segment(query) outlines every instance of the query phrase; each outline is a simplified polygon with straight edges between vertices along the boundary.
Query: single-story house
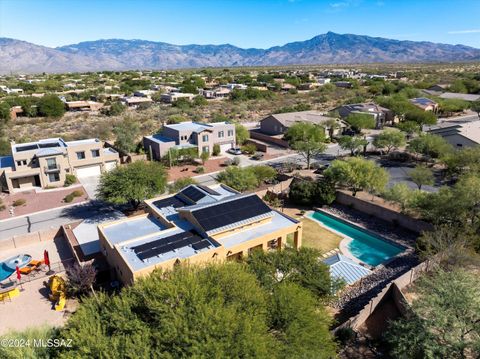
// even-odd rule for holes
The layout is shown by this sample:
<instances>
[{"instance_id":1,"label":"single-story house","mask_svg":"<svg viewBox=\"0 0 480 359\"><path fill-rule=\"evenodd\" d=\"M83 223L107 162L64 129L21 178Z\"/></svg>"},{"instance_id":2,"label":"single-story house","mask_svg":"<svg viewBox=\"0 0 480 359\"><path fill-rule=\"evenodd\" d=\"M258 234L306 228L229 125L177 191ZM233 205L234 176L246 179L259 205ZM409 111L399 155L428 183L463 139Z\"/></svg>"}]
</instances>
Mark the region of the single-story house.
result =
<instances>
[{"instance_id":1,"label":"single-story house","mask_svg":"<svg viewBox=\"0 0 480 359\"><path fill-rule=\"evenodd\" d=\"M349 104L338 107L332 110L337 112L342 119L346 119L349 115L357 113L366 114L373 116L376 121L376 128L381 128L387 123L393 123L394 119L394 112L386 108L380 106L374 103L358 103L356 104Z\"/></svg>"},{"instance_id":2,"label":"single-story house","mask_svg":"<svg viewBox=\"0 0 480 359\"><path fill-rule=\"evenodd\" d=\"M431 111L435 113L438 111L438 103L428 98L422 97L418 97L420 98L413 98L409 100L412 104L421 109L425 111Z\"/></svg>"},{"instance_id":3,"label":"single-story house","mask_svg":"<svg viewBox=\"0 0 480 359\"><path fill-rule=\"evenodd\" d=\"M314 124L319 125L325 128L325 134L328 138L330 134L330 121L335 120L336 125L333 129L333 134L334 136L342 133L348 126L345 122L337 118L325 116L323 113L316 111L300 111L298 112L294 112L274 114L268 116L260 121L260 132L269 135L278 135L283 134L287 131L289 127L296 123L301 122L313 123Z\"/></svg>"},{"instance_id":4,"label":"single-story house","mask_svg":"<svg viewBox=\"0 0 480 359\"><path fill-rule=\"evenodd\" d=\"M480 144L480 120L464 123L446 122L431 126L426 126L422 129L425 132L443 137L449 143L456 148L460 148L476 146Z\"/></svg>"}]
</instances>

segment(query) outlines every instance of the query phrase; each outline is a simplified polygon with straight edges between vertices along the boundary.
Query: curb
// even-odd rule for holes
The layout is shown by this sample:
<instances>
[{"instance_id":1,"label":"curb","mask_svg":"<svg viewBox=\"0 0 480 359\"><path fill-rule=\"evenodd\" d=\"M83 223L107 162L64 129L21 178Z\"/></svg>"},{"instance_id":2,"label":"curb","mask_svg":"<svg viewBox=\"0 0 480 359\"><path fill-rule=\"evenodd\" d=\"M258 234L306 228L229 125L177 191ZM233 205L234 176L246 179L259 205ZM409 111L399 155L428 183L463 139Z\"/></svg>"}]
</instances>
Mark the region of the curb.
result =
<instances>
[{"instance_id":1,"label":"curb","mask_svg":"<svg viewBox=\"0 0 480 359\"><path fill-rule=\"evenodd\" d=\"M59 209L63 209L72 207L85 204L86 204L92 201L89 200L76 203L58 207L48 209L30 213L12 217L4 219L0 219L0 223L4 223L13 220L23 218L30 216L44 213Z\"/></svg>"}]
</instances>

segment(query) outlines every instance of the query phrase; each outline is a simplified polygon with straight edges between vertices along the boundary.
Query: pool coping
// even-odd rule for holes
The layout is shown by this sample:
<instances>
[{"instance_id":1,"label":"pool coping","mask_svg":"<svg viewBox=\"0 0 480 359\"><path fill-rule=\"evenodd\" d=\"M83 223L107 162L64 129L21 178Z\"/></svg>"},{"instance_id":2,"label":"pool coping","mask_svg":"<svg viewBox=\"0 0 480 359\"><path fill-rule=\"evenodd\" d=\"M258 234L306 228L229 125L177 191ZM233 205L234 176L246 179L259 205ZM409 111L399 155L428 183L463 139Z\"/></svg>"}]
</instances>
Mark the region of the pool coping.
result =
<instances>
[{"instance_id":1,"label":"pool coping","mask_svg":"<svg viewBox=\"0 0 480 359\"><path fill-rule=\"evenodd\" d=\"M387 264L396 258L404 254L409 253L414 249L411 247L400 244L389 238L381 234L364 227L364 226L353 222L336 215L317 207L313 210L307 211L303 216L317 222L321 226L327 230L332 232L342 237L343 238L339 245L339 248L342 253L343 254L357 263L369 269L373 270L381 267ZM397 247L404 248L404 251L390 258L385 261L380 263L376 266L372 266L364 262L357 258L352 254L348 248L348 244L354 239L336 230L325 225L320 221L316 219L311 216L314 212L323 212L333 217L350 224L376 236L380 240L382 240Z\"/></svg>"}]
</instances>

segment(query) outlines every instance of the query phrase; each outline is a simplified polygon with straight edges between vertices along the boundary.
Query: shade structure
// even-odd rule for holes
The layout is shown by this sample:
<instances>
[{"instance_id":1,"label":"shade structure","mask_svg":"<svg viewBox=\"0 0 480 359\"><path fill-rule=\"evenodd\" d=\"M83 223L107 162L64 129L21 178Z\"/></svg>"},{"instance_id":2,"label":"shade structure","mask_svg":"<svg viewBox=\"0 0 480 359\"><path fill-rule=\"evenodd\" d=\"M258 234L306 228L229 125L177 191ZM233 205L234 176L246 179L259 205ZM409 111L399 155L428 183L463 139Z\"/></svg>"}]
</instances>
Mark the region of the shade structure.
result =
<instances>
[{"instance_id":1,"label":"shade structure","mask_svg":"<svg viewBox=\"0 0 480 359\"><path fill-rule=\"evenodd\" d=\"M50 266L49 254L47 250L44 250L44 261L45 265Z\"/></svg>"},{"instance_id":2,"label":"shade structure","mask_svg":"<svg viewBox=\"0 0 480 359\"><path fill-rule=\"evenodd\" d=\"M21 275L20 270L18 266L16 266L16 275L18 280L20 281L21 279Z\"/></svg>"}]
</instances>

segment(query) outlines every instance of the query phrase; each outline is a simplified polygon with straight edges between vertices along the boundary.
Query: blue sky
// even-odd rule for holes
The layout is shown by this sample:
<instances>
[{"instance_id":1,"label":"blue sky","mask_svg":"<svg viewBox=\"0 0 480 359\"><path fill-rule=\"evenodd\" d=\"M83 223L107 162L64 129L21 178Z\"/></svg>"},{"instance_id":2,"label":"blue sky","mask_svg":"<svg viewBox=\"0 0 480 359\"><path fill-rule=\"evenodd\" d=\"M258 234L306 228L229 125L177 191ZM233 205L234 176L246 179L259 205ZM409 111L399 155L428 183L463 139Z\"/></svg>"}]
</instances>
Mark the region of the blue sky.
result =
<instances>
[{"instance_id":1,"label":"blue sky","mask_svg":"<svg viewBox=\"0 0 480 359\"><path fill-rule=\"evenodd\" d=\"M402 40L427 41L467 45L480 48L480 0L254 0L109 0L0 0L0 37L10 37L47 46L57 46L105 38L141 39L179 44L216 44L229 43L242 47L258 47L263 48L284 44L288 42L305 40L328 31L384 37Z\"/></svg>"}]
</instances>

